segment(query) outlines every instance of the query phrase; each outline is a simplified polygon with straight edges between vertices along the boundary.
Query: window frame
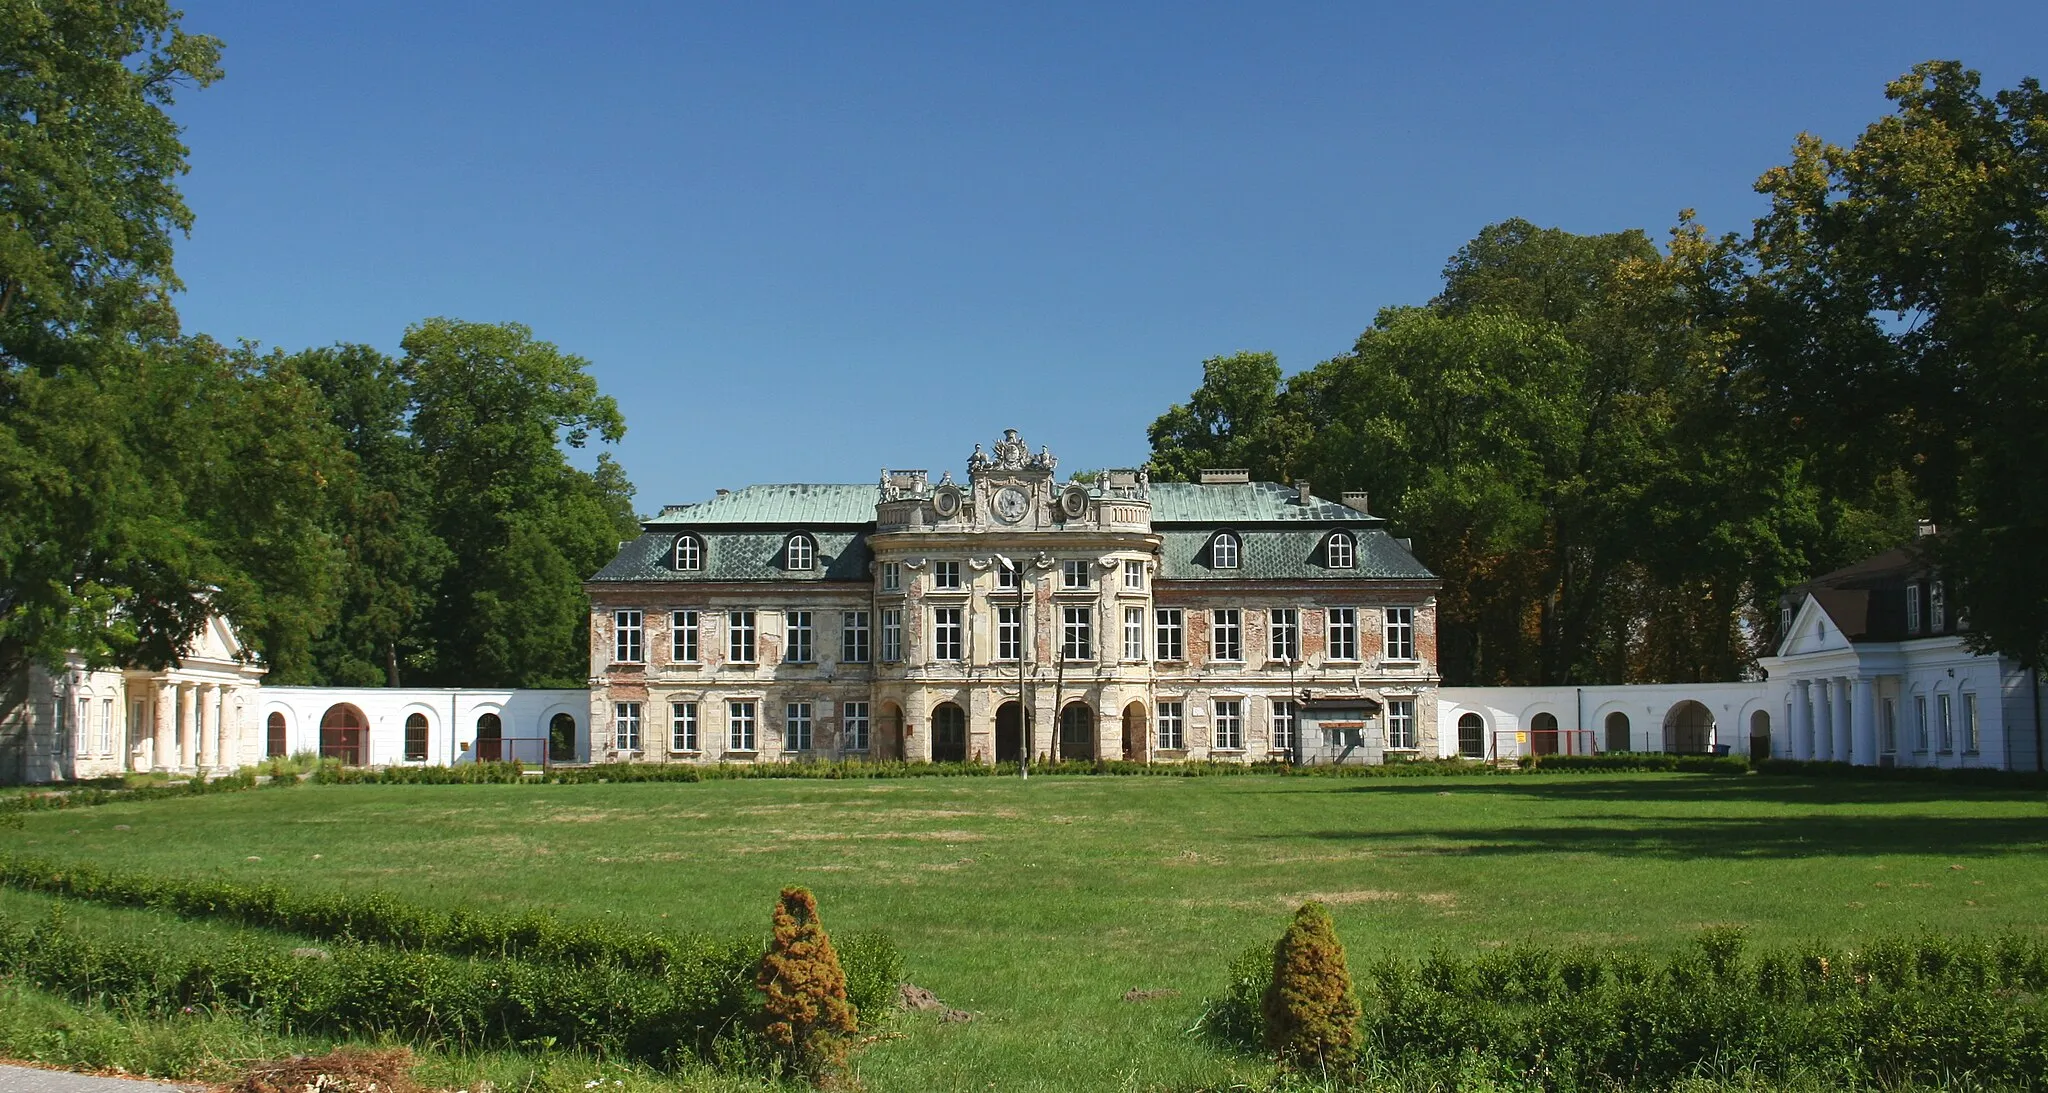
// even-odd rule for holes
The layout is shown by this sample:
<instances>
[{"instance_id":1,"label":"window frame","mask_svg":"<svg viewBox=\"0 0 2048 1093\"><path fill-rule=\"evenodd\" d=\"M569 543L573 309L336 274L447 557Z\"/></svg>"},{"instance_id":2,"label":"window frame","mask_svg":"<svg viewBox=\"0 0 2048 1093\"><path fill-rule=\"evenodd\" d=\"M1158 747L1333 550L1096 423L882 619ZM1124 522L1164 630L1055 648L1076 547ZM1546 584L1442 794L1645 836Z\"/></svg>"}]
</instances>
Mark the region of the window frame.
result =
<instances>
[{"instance_id":1,"label":"window frame","mask_svg":"<svg viewBox=\"0 0 2048 1093\"><path fill-rule=\"evenodd\" d=\"M671 663L696 664L701 663L701 622L698 609L672 609L670 613L671 645Z\"/></svg>"},{"instance_id":2,"label":"window frame","mask_svg":"<svg viewBox=\"0 0 2048 1093\"><path fill-rule=\"evenodd\" d=\"M1239 664L1244 663L1242 612L1240 608L1212 608L1210 614L1209 662ZM1229 634L1227 649L1230 655L1224 655L1226 648L1224 634Z\"/></svg>"},{"instance_id":3,"label":"window frame","mask_svg":"<svg viewBox=\"0 0 2048 1093\"><path fill-rule=\"evenodd\" d=\"M872 615L868 610L842 610L840 662L848 664L869 664L873 653Z\"/></svg>"},{"instance_id":4,"label":"window frame","mask_svg":"<svg viewBox=\"0 0 2048 1093\"><path fill-rule=\"evenodd\" d=\"M998 603L995 607L996 619L996 661L1008 663L1020 661L1022 646L1022 609L1016 605Z\"/></svg>"},{"instance_id":5,"label":"window frame","mask_svg":"<svg viewBox=\"0 0 2048 1093\"><path fill-rule=\"evenodd\" d=\"M1019 587L1021 567L1013 561L997 558L994 562L997 589L1013 591Z\"/></svg>"},{"instance_id":6,"label":"window frame","mask_svg":"<svg viewBox=\"0 0 2048 1093\"><path fill-rule=\"evenodd\" d=\"M1325 660L1355 664L1359 660L1358 611L1356 607L1333 606L1325 608L1326 651Z\"/></svg>"},{"instance_id":7,"label":"window frame","mask_svg":"<svg viewBox=\"0 0 2048 1093\"><path fill-rule=\"evenodd\" d=\"M1961 696L1962 718L1958 746L1959 753L1963 755L1980 755L1980 735L1979 712L1976 693L1972 691L1962 691Z\"/></svg>"},{"instance_id":8,"label":"window frame","mask_svg":"<svg viewBox=\"0 0 2048 1093\"><path fill-rule=\"evenodd\" d=\"M641 753L642 703L635 701L615 701L614 706L614 720L613 747L615 751L630 754Z\"/></svg>"},{"instance_id":9,"label":"window frame","mask_svg":"<svg viewBox=\"0 0 2048 1093\"><path fill-rule=\"evenodd\" d=\"M614 654L612 660L613 664L645 664L644 628L644 613L641 609L619 608L614 610Z\"/></svg>"},{"instance_id":10,"label":"window frame","mask_svg":"<svg viewBox=\"0 0 2048 1093\"><path fill-rule=\"evenodd\" d=\"M845 700L841 707L841 751L865 753L870 750L871 722L870 703L866 700Z\"/></svg>"},{"instance_id":11,"label":"window frame","mask_svg":"<svg viewBox=\"0 0 2048 1093\"><path fill-rule=\"evenodd\" d=\"M901 592L901 570L900 563L893 561L885 561L880 564L880 587L882 592Z\"/></svg>"},{"instance_id":12,"label":"window frame","mask_svg":"<svg viewBox=\"0 0 2048 1093\"><path fill-rule=\"evenodd\" d=\"M1084 559L1065 559L1060 562L1060 590L1065 591L1087 591L1094 589L1093 576L1093 563Z\"/></svg>"},{"instance_id":13,"label":"window frame","mask_svg":"<svg viewBox=\"0 0 2048 1093\"><path fill-rule=\"evenodd\" d=\"M887 607L881 609L879 624L880 636L878 652L882 663L900 663L903 659L904 628L903 607Z\"/></svg>"},{"instance_id":14,"label":"window frame","mask_svg":"<svg viewBox=\"0 0 2048 1093\"><path fill-rule=\"evenodd\" d=\"M1268 609L1268 660L1291 663L1301 660L1301 633L1299 609L1290 607Z\"/></svg>"},{"instance_id":15,"label":"window frame","mask_svg":"<svg viewBox=\"0 0 2048 1093\"><path fill-rule=\"evenodd\" d=\"M961 591L964 587L961 564L958 560L944 560L932 562L931 588L936 591Z\"/></svg>"},{"instance_id":16,"label":"window frame","mask_svg":"<svg viewBox=\"0 0 2048 1093\"><path fill-rule=\"evenodd\" d=\"M790 572L811 572L816 570L818 550L816 540L804 532L793 532L786 538L783 555L784 570Z\"/></svg>"},{"instance_id":17,"label":"window frame","mask_svg":"<svg viewBox=\"0 0 2048 1093\"><path fill-rule=\"evenodd\" d=\"M1412 663L1417 661L1414 637L1414 608L1410 606L1388 606L1383 609L1383 660L1389 662Z\"/></svg>"},{"instance_id":18,"label":"window frame","mask_svg":"<svg viewBox=\"0 0 2048 1093\"><path fill-rule=\"evenodd\" d=\"M792 700L785 703L785 714L783 726L783 753L815 751L814 718L813 704L807 700Z\"/></svg>"},{"instance_id":19,"label":"window frame","mask_svg":"<svg viewBox=\"0 0 2048 1093\"><path fill-rule=\"evenodd\" d=\"M1925 754L1930 751L1932 742L1932 733L1928 715L1927 698L1925 694L1915 694L1916 734L1916 753Z\"/></svg>"},{"instance_id":20,"label":"window frame","mask_svg":"<svg viewBox=\"0 0 2048 1093\"><path fill-rule=\"evenodd\" d=\"M727 752L758 753L758 701L753 699L728 699L727 704Z\"/></svg>"},{"instance_id":21,"label":"window frame","mask_svg":"<svg viewBox=\"0 0 2048 1093\"><path fill-rule=\"evenodd\" d=\"M1155 733L1156 749L1164 751L1186 751L1184 702L1180 699L1158 701L1155 711Z\"/></svg>"},{"instance_id":22,"label":"window frame","mask_svg":"<svg viewBox=\"0 0 2048 1093\"><path fill-rule=\"evenodd\" d=\"M754 609L732 609L727 611L728 663L754 666L759 663L758 618Z\"/></svg>"},{"instance_id":23,"label":"window frame","mask_svg":"<svg viewBox=\"0 0 2048 1093\"><path fill-rule=\"evenodd\" d=\"M933 661L958 662L965 660L965 608L954 606L937 606L932 609Z\"/></svg>"},{"instance_id":24,"label":"window frame","mask_svg":"<svg viewBox=\"0 0 2048 1093\"><path fill-rule=\"evenodd\" d=\"M431 727L426 715L416 711L408 714L403 725L402 748L402 762L426 763L429 755ZM415 721L417 721L417 739L415 739Z\"/></svg>"},{"instance_id":25,"label":"window frame","mask_svg":"<svg viewBox=\"0 0 2048 1093\"><path fill-rule=\"evenodd\" d=\"M1932 580L1929 585L1929 604L1928 615L1929 633L1940 634L1947 630L1947 615L1944 583L1940 580Z\"/></svg>"},{"instance_id":26,"label":"window frame","mask_svg":"<svg viewBox=\"0 0 2048 1093\"><path fill-rule=\"evenodd\" d=\"M1176 607L1155 607L1153 614L1153 645L1155 661L1167 663L1184 663L1186 659L1186 630L1184 609ZM1167 648L1170 637L1171 649Z\"/></svg>"},{"instance_id":27,"label":"window frame","mask_svg":"<svg viewBox=\"0 0 2048 1093\"><path fill-rule=\"evenodd\" d=\"M671 700L671 725L670 754L701 754L701 724L698 701L693 700Z\"/></svg>"},{"instance_id":28,"label":"window frame","mask_svg":"<svg viewBox=\"0 0 2048 1093\"><path fill-rule=\"evenodd\" d=\"M1416 702L1413 698L1388 698L1386 705L1387 737L1386 751L1411 751L1418 750L1417 736L1418 732Z\"/></svg>"},{"instance_id":29,"label":"window frame","mask_svg":"<svg viewBox=\"0 0 2048 1093\"><path fill-rule=\"evenodd\" d=\"M1242 698L1229 697L1211 699L1212 710L1211 751L1245 751Z\"/></svg>"},{"instance_id":30,"label":"window frame","mask_svg":"<svg viewBox=\"0 0 2048 1093\"><path fill-rule=\"evenodd\" d=\"M1138 606L1126 606L1124 610L1123 633L1123 656L1126 661L1142 663L1145 659L1146 640L1145 628L1145 609Z\"/></svg>"},{"instance_id":31,"label":"window frame","mask_svg":"<svg viewBox=\"0 0 2048 1093\"><path fill-rule=\"evenodd\" d=\"M1918 581L1906 585L1906 631L1910 636L1922 633L1923 614L1921 602L1922 589Z\"/></svg>"},{"instance_id":32,"label":"window frame","mask_svg":"<svg viewBox=\"0 0 2048 1093\"><path fill-rule=\"evenodd\" d=\"M1093 644L1093 605L1079 604L1061 605L1061 660L1072 663L1091 662L1095 660Z\"/></svg>"},{"instance_id":33,"label":"window frame","mask_svg":"<svg viewBox=\"0 0 2048 1093\"><path fill-rule=\"evenodd\" d=\"M1273 751L1292 755L1298 745L1298 715L1296 700L1291 698L1269 699L1270 715L1269 749Z\"/></svg>"},{"instance_id":34,"label":"window frame","mask_svg":"<svg viewBox=\"0 0 2048 1093\"><path fill-rule=\"evenodd\" d=\"M815 635L812 613L809 609L785 609L784 614L784 634L783 663L796 664L816 664Z\"/></svg>"},{"instance_id":35,"label":"window frame","mask_svg":"<svg viewBox=\"0 0 2048 1093\"><path fill-rule=\"evenodd\" d=\"M1327 568L1347 570L1356 569L1356 539L1349 531L1338 530L1331 533L1325 543L1325 563Z\"/></svg>"},{"instance_id":36,"label":"window frame","mask_svg":"<svg viewBox=\"0 0 2048 1093\"><path fill-rule=\"evenodd\" d=\"M1953 754L1955 749L1954 720L1954 705L1952 695L1946 691L1938 691L1936 695L1936 753L1943 755Z\"/></svg>"},{"instance_id":37,"label":"window frame","mask_svg":"<svg viewBox=\"0 0 2048 1093\"><path fill-rule=\"evenodd\" d=\"M687 532L678 535L672 547L672 565L677 572L702 572L704 566L705 546L704 542L697 534Z\"/></svg>"},{"instance_id":38,"label":"window frame","mask_svg":"<svg viewBox=\"0 0 2048 1093\"><path fill-rule=\"evenodd\" d=\"M1123 588L1128 591L1142 592L1145 587L1143 561L1136 559L1125 559L1123 563Z\"/></svg>"},{"instance_id":39,"label":"window frame","mask_svg":"<svg viewBox=\"0 0 2048 1093\"><path fill-rule=\"evenodd\" d=\"M1211 569L1224 570L1236 570L1241 568L1242 540L1236 533L1229 531L1219 531L1212 537L1209 548L1209 561Z\"/></svg>"}]
</instances>

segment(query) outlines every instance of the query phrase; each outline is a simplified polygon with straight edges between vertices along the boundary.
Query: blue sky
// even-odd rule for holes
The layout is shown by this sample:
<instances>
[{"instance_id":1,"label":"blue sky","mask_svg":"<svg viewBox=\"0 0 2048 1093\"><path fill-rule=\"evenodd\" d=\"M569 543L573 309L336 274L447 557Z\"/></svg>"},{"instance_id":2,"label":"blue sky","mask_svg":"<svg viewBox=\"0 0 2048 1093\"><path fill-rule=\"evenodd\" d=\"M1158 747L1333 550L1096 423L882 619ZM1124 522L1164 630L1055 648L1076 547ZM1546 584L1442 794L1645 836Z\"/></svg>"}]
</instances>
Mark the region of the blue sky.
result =
<instances>
[{"instance_id":1,"label":"blue sky","mask_svg":"<svg viewBox=\"0 0 2048 1093\"><path fill-rule=\"evenodd\" d=\"M1927 57L1960 58L1998 88L2043 72L2048 4L1467 5L1263 4L291 4L186 0L186 28L225 39L227 79L177 105L194 163L184 188L199 220L179 254L187 329L292 348L355 340L394 350L406 325L432 315L519 323L580 356L625 409L630 432L618 451L645 511L757 481L871 481L881 466L959 469L972 445L1013 426L1075 468L1138 464L1150 420L1194 389L1204 357L1268 348L1293 372L1346 349L1380 307L1426 301L1448 256L1485 224L1514 216L1585 233L1641 226L1659 237L1688 206L1713 230L1744 227L1761 206L1748 187L1805 129L1844 143L1886 110L1882 84Z\"/></svg>"}]
</instances>

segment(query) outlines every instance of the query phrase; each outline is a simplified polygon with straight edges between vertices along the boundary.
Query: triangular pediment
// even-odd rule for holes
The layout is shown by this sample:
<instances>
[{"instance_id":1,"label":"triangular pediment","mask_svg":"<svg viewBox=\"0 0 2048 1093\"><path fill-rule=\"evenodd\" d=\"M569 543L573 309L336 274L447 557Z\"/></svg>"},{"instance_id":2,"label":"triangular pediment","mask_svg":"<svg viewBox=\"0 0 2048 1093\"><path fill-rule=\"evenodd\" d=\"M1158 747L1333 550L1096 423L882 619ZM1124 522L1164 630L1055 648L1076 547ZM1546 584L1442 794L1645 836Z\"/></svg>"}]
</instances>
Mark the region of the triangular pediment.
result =
<instances>
[{"instance_id":1,"label":"triangular pediment","mask_svg":"<svg viewBox=\"0 0 2048 1093\"><path fill-rule=\"evenodd\" d=\"M1784 657L1841 651L1851 648L1851 642L1815 596L1807 595L1794 616L1793 622L1779 648L1778 655Z\"/></svg>"},{"instance_id":2,"label":"triangular pediment","mask_svg":"<svg viewBox=\"0 0 2048 1093\"><path fill-rule=\"evenodd\" d=\"M186 647L183 660L240 663L245 660L245 648L234 633L225 616L214 612Z\"/></svg>"}]
</instances>

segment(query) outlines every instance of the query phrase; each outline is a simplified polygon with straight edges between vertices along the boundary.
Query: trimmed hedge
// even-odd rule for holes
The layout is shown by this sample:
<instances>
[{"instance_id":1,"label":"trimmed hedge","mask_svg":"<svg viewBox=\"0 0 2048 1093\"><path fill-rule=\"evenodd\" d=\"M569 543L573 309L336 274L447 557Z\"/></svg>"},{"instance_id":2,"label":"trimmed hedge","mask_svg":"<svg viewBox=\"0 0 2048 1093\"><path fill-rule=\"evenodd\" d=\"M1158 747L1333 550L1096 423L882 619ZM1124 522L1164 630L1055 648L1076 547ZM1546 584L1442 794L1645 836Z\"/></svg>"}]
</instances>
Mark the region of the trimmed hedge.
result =
<instances>
[{"instance_id":1,"label":"trimmed hedge","mask_svg":"<svg viewBox=\"0 0 2048 1093\"><path fill-rule=\"evenodd\" d=\"M660 978L703 963L707 952L724 951L730 945L701 936L671 936L599 921L566 922L542 912L507 914L460 909L444 911L411 904L384 892L305 894L275 884L114 872L88 864L62 864L30 857L0 856L0 885L106 905L170 912L189 918L278 931L328 941L382 946L448 956L511 959L540 965L612 969ZM852 934L837 940L848 975L850 997L865 1012L883 1012L893 1004L901 960L891 940L879 934Z\"/></svg>"},{"instance_id":2,"label":"trimmed hedge","mask_svg":"<svg viewBox=\"0 0 2048 1093\"><path fill-rule=\"evenodd\" d=\"M1358 978L1368 1067L1419 1075L1452 1075L1477 1063L1525 1076L1544 1089L1663 1089L1675 1082L1738 1068L1767 1079L1815 1075L1836 1086L1973 1083L2001 1089L2037 1089L2048 1064L2048 941L2030 937L1885 939L1854 952L1816 947L1747 956L1738 931L1704 933L1694 947L1665 961L1593 949L1524 948L1473 955L1440 952L1420 961L1381 961ZM1264 1029L1258 1002L1272 974L1271 949L1262 945L1233 960L1224 997L1211 1003L1204 1025L1212 1035L1251 1049Z\"/></svg>"},{"instance_id":3,"label":"trimmed hedge","mask_svg":"<svg viewBox=\"0 0 2048 1093\"><path fill-rule=\"evenodd\" d=\"M1012 764L844 760L840 761L795 761L748 764L610 763L585 766L532 768L515 762L468 764L458 767L404 767L366 768L324 764L309 777L318 784L392 784L521 783L576 784L648 782L696 782L761 779L863 780L868 779L1010 777L1018 769ZM1208 761L1152 764L1119 760L1036 762L1030 768L1033 775L1186 777L1238 776L1256 774L1356 778L1513 774L1516 770L1451 759L1393 763L1377 766L1293 766L1280 762L1237 763Z\"/></svg>"},{"instance_id":4,"label":"trimmed hedge","mask_svg":"<svg viewBox=\"0 0 2048 1093\"><path fill-rule=\"evenodd\" d=\"M1743 757L1684 754L1606 752L1590 755L1546 755L1525 757L1518 762L1527 768L1545 772L1670 772L1739 775L1751 773L1750 761Z\"/></svg>"}]
</instances>

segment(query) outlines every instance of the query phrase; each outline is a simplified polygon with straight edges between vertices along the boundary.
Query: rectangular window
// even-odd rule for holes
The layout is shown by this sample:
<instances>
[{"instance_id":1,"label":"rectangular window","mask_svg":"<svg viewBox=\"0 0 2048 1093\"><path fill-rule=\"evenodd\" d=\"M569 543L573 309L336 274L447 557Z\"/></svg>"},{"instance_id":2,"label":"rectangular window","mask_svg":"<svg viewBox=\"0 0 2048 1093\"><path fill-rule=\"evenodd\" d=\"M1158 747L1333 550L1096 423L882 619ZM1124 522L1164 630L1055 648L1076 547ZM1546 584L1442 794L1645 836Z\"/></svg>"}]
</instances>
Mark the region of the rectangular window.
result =
<instances>
[{"instance_id":1,"label":"rectangular window","mask_svg":"<svg viewBox=\"0 0 2048 1093\"><path fill-rule=\"evenodd\" d=\"M1164 750L1185 750L1184 728L1184 707L1181 701L1161 701L1157 709L1157 748Z\"/></svg>"},{"instance_id":2,"label":"rectangular window","mask_svg":"<svg viewBox=\"0 0 2048 1093\"><path fill-rule=\"evenodd\" d=\"M1125 607L1124 616L1124 659L1134 661L1144 660L1145 646L1144 621L1145 613L1143 607Z\"/></svg>"},{"instance_id":3,"label":"rectangular window","mask_svg":"<svg viewBox=\"0 0 2048 1093\"><path fill-rule=\"evenodd\" d=\"M956 590L962 587L960 562L956 561L939 561L933 563L932 588L944 590Z\"/></svg>"},{"instance_id":4,"label":"rectangular window","mask_svg":"<svg viewBox=\"0 0 2048 1093\"><path fill-rule=\"evenodd\" d=\"M675 610L671 614L672 661L679 663L689 664L698 662L700 658L699 631L699 616L696 610Z\"/></svg>"},{"instance_id":5,"label":"rectangular window","mask_svg":"<svg viewBox=\"0 0 2048 1093\"><path fill-rule=\"evenodd\" d=\"M903 614L901 608L886 608L881 611L881 641L880 658L886 662L897 662L902 660L903 638Z\"/></svg>"},{"instance_id":6,"label":"rectangular window","mask_svg":"<svg viewBox=\"0 0 2048 1093\"><path fill-rule=\"evenodd\" d=\"M870 726L869 703L865 701L846 701L842 707L842 751L863 752L869 750L869 732Z\"/></svg>"},{"instance_id":7,"label":"rectangular window","mask_svg":"<svg viewBox=\"0 0 2048 1093\"><path fill-rule=\"evenodd\" d=\"M1897 746L1897 704L1895 699L1887 697L1883 701L1882 712L1880 750L1882 754L1895 754Z\"/></svg>"},{"instance_id":8,"label":"rectangular window","mask_svg":"<svg viewBox=\"0 0 2048 1093\"><path fill-rule=\"evenodd\" d=\"M1062 640L1062 657L1067 660L1092 660L1092 608L1085 606L1065 606L1062 610L1063 619Z\"/></svg>"},{"instance_id":9,"label":"rectangular window","mask_svg":"<svg viewBox=\"0 0 2048 1093\"><path fill-rule=\"evenodd\" d=\"M99 754L110 756L113 752L113 730L114 726L113 711L114 705L112 699L103 699L101 713L99 737Z\"/></svg>"},{"instance_id":10,"label":"rectangular window","mask_svg":"<svg viewBox=\"0 0 2048 1093\"><path fill-rule=\"evenodd\" d=\"M643 612L636 610L620 610L614 612L615 632L615 642L614 661L618 663L640 663L643 659Z\"/></svg>"},{"instance_id":11,"label":"rectangular window","mask_svg":"<svg viewBox=\"0 0 2048 1093\"><path fill-rule=\"evenodd\" d=\"M901 590L901 568L899 562L881 562L880 571L881 590L885 592L895 592Z\"/></svg>"},{"instance_id":12,"label":"rectangular window","mask_svg":"<svg viewBox=\"0 0 2048 1093\"><path fill-rule=\"evenodd\" d=\"M810 702L791 702L786 704L785 713L784 752L807 752L813 749L812 706Z\"/></svg>"},{"instance_id":13,"label":"rectangular window","mask_svg":"<svg viewBox=\"0 0 2048 1093\"><path fill-rule=\"evenodd\" d=\"M1338 661L1354 661L1358 659L1357 612L1355 608L1345 607L1332 607L1327 610L1328 640L1328 659Z\"/></svg>"},{"instance_id":14,"label":"rectangular window","mask_svg":"<svg viewBox=\"0 0 2048 1093\"><path fill-rule=\"evenodd\" d=\"M756 662L756 615L752 610L728 611L728 659L733 663L750 664Z\"/></svg>"},{"instance_id":15,"label":"rectangular window","mask_svg":"<svg viewBox=\"0 0 2048 1093\"><path fill-rule=\"evenodd\" d=\"M998 606L996 610L997 624L997 659L1004 661L1017 661L1021 654L1021 609L1014 606Z\"/></svg>"},{"instance_id":16,"label":"rectangular window","mask_svg":"<svg viewBox=\"0 0 2048 1093\"><path fill-rule=\"evenodd\" d=\"M1415 659L1415 651L1413 635L1413 609L1408 607L1390 607L1385 610L1386 642L1384 660L1411 661Z\"/></svg>"},{"instance_id":17,"label":"rectangular window","mask_svg":"<svg viewBox=\"0 0 2048 1093\"><path fill-rule=\"evenodd\" d=\"M1086 560L1069 560L1061 561L1061 589L1086 589L1092 587L1092 574L1091 563Z\"/></svg>"},{"instance_id":18,"label":"rectangular window","mask_svg":"<svg viewBox=\"0 0 2048 1093\"><path fill-rule=\"evenodd\" d=\"M728 702L728 751L751 752L757 750L757 726L756 703L751 700L733 700Z\"/></svg>"},{"instance_id":19,"label":"rectangular window","mask_svg":"<svg viewBox=\"0 0 2048 1093\"><path fill-rule=\"evenodd\" d=\"M88 754L90 743L90 699L80 697L77 701L77 714L75 728L75 754L82 756ZM195 721L197 715L195 710Z\"/></svg>"},{"instance_id":20,"label":"rectangular window","mask_svg":"<svg viewBox=\"0 0 2048 1093\"><path fill-rule=\"evenodd\" d=\"M1909 583L1906 588L1906 630L1908 634L1918 634L1921 629L1921 587L1916 583Z\"/></svg>"},{"instance_id":21,"label":"rectangular window","mask_svg":"<svg viewBox=\"0 0 2048 1093\"><path fill-rule=\"evenodd\" d=\"M1387 748L1392 749L1416 749L1416 727L1415 702L1411 699L1390 699L1387 704L1388 737Z\"/></svg>"},{"instance_id":22,"label":"rectangular window","mask_svg":"<svg viewBox=\"0 0 2048 1093\"><path fill-rule=\"evenodd\" d=\"M1002 589L1016 589L1018 585L1018 569L1016 563L1008 559L998 558L996 564L997 588Z\"/></svg>"},{"instance_id":23,"label":"rectangular window","mask_svg":"<svg viewBox=\"0 0 2048 1093\"><path fill-rule=\"evenodd\" d=\"M1161 608L1154 611L1155 637L1155 659L1167 662L1178 662L1185 660L1184 627L1183 610L1176 608Z\"/></svg>"},{"instance_id":24,"label":"rectangular window","mask_svg":"<svg viewBox=\"0 0 2048 1093\"><path fill-rule=\"evenodd\" d=\"M1123 564L1123 586L1126 590L1139 591L1144 590L1144 562L1133 559L1126 559Z\"/></svg>"},{"instance_id":25,"label":"rectangular window","mask_svg":"<svg viewBox=\"0 0 2048 1093\"><path fill-rule=\"evenodd\" d=\"M1285 608L1269 610L1269 660L1292 662L1299 658L1299 619L1297 609Z\"/></svg>"},{"instance_id":26,"label":"rectangular window","mask_svg":"<svg viewBox=\"0 0 2048 1093\"><path fill-rule=\"evenodd\" d=\"M1212 613L1212 623L1210 659L1216 661L1239 661L1243 660L1241 612L1237 609L1214 609Z\"/></svg>"},{"instance_id":27,"label":"rectangular window","mask_svg":"<svg viewBox=\"0 0 2048 1093\"><path fill-rule=\"evenodd\" d=\"M805 610L792 610L785 612L786 639L784 653L784 661L790 663L814 663L812 612Z\"/></svg>"},{"instance_id":28,"label":"rectangular window","mask_svg":"<svg viewBox=\"0 0 2048 1093\"><path fill-rule=\"evenodd\" d=\"M1924 695L1916 695L1914 699L1916 717L1915 721L1916 739L1916 751L1925 752L1929 749L1929 725L1926 699Z\"/></svg>"},{"instance_id":29,"label":"rectangular window","mask_svg":"<svg viewBox=\"0 0 2048 1093\"><path fill-rule=\"evenodd\" d=\"M1213 748L1220 750L1242 750L1244 746L1242 711L1242 699L1218 699L1213 702L1214 723Z\"/></svg>"},{"instance_id":30,"label":"rectangular window","mask_svg":"<svg viewBox=\"0 0 2048 1093\"><path fill-rule=\"evenodd\" d=\"M616 702L615 707L614 743L617 750L623 752L636 752L640 751L642 706L639 702Z\"/></svg>"},{"instance_id":31,"label":"rectangular window","mask_svg":"<svg viewBox=\"0 0 2048 1093\"><path fill-rule=\"evenodd\" d=\"M1943 582L1936 580L1929 585L1929 621L1931 631L1938 634L1944 631L1946 627L1945 599Z\"/></svg>"},{"instance_id":32,"label":"rectangular window","mask_svg":"<svg viewBox=\"0 0 2048 1093\"><path fill-rule=\"evenodd\" d=\"M843 663L861 664L869 662L871 635L869 611L849 611L842 614L842 646L840 658Z\"/></svg>"},{"instance_id":33,"label":"rectangular window","mask_svg":"<svg viewBox=\"0 0 2048 1093\"><path fill-rule=\"evenodd\" d=\"M1271 748L1277 752L1291 754L1295 747L1295 706L1293 700L1277 699L1272 701Z\"/></svg>"},{"instance_id":34,"label":"rectangular window","mask_svg":"<svg viewBox=\"0 0 2048 1093\"><path fill-rule=\"evenodd\" d=\"M935 608L933 612L934 659L944 661L957 661L963 659L964 647L962 617L962 608Z\"/></svg>"},{"instance_id":35,"label":"rectangular window","mask_svg":"<svg viewBox=\"0 0 2048 1093\"><path fill-rule=\"evenodd\" d=\"M1937 719L1936 723L1938 751L1944 755L1953 751L1953 723L1952 696L1946 692L1936 695L1937 709Z\"/></svg>"},{"instance_id":36,"label":"rectangular window","mask_svg":"<svg viewBox=\"0 0 2048 1093\"><path fill-rule=\"evenodd\" d=\"M675 753L694 753L700 750L698 707L695 701L679 701L670 703L672 716L670 750Z\"/></svg>"},{"instance_id":37,"label":"rectangular window","mask_svg":"<svg viewBox=\"0 0 2048 1093\"><path fill-rule=\"evenodd\" d=\"M1977 700L1974 693L1967 692L1962 695L1962 708L1961 750L1966 754L1975 755L1979 750L1979 733Z\"/></svg>"}]
</instances>

